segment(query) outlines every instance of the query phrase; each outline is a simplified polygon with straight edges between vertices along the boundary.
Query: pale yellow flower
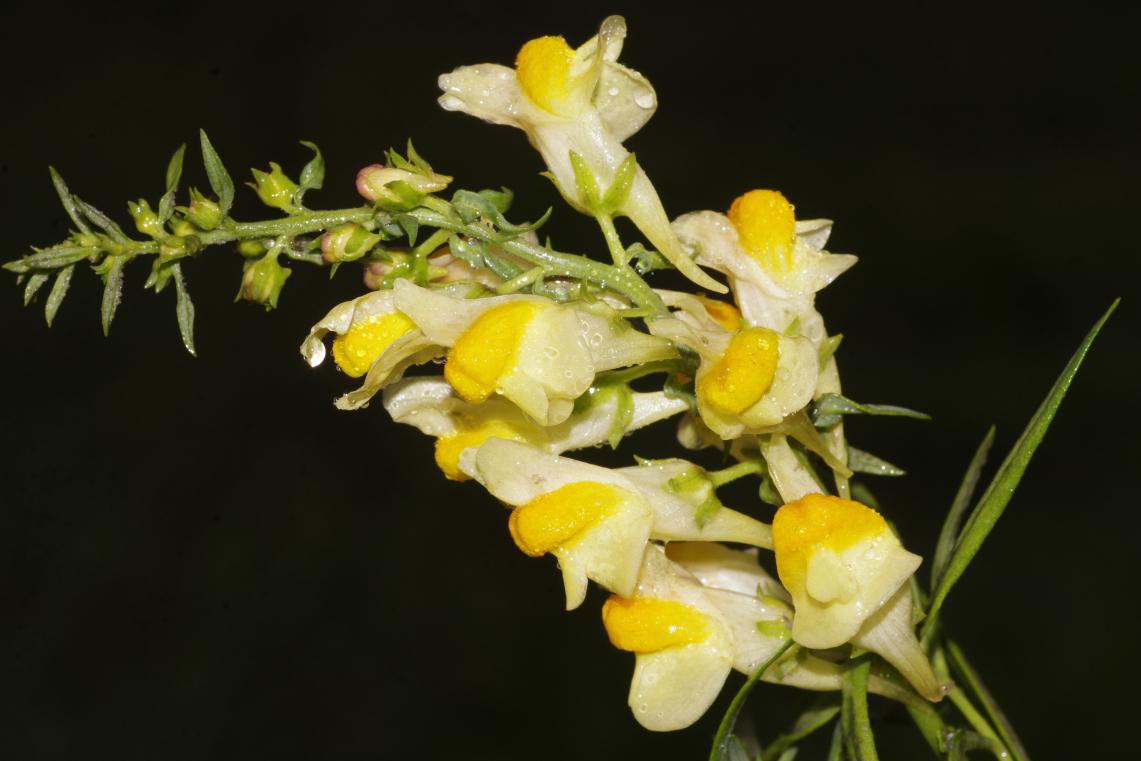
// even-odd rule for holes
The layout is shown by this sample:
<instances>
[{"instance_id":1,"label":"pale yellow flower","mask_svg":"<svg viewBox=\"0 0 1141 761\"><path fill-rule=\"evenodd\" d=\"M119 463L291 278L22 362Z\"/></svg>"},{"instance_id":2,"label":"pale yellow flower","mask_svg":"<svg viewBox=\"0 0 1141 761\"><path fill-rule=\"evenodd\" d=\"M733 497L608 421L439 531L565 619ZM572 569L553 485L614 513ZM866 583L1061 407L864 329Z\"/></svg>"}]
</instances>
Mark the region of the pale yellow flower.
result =
<instances>
[{"instance_id":1,"label":"pale yellow flower","mask_svg":"<svg viewBox=\"0 0 1141 761\"><path fill-rule=\"evenodd\" d=\"M574 50L560 37L542 37L526 43L519 52L515 69L497 64L466 65L440 77L440 104L447 110L462 111L484 120L523 129L532 145L538 150L565 199L578 210L591 214L587 201L580 194L570 155L576 152L603 190L610 185L629 153L621 143L640 129L655 111L657 102L652 85L640 74L616 62L627 32L624 18L613 15L602 22L598 35ZM680 247L653 184L639 165L636 169L627 197L617 213L629 217L656 248L687 277L705 288L724 293L725 287L705 274Z\"/></svg>"},{"instance_id":2,"label":"pale yellow flower","mask_svg":"<svg viewBox=\"0 0 1141 761\"><path fill-rule=\"evenodd\" d=\"M489 438L475 450L474 458L459 461L470 468L468 473L504 503L515 507L511 520L512 534L520 548L529 554L555 554L564 577L568 610L579 605L585 596L588 578L609 590L626 596L632 593L645 548L650 539L724 540L766 546L772 543L769 526L723 506L699 525L698 506L668 489L668 480L675 471L641 467L610 469L543 452L535 447L501 438Z\"/></svg>"},{"instance_id":3,"label":"pale yellow flower","mask_svg":"<svg viewBox=\"0 0 1141 761\"><path fill-rule=\"evenodd\" d=\"M940 700L946 689L937 680L917 640L912 624L912 594L907 582L921 563L921 558L905 550L885 520L872 509L854 501L818 494L811 494L782 506L774 517L774 547L779 577L791 594L795 610L792 627L793 640L809 648L827 649L849 642L878 653L899 669L919 693L932 700Z\"/></svg>"},{"instance_id":4,"label":"pale yellow flower","mask_svg":"<svg viewBox=\"0 0 1141 761\"><path fill-rule=\"evenodd\" d=\"M615 394L599 394L602 398L575 411L568 419L554 426L541 426L504 398L494 397L479 403L468 402L459 397L445 379L434 377L404 379L384 390L384 406L394 421L411 425L437 439L435 451L437 464L450 480L465 480L469 478L461 464L478 446L491 437L520 441L552 454L599 445L609 441L619 410L619 397ZM625 421L622 432L630 432L680 413L689 407L684 400L669 397L660 392L633 392L630 397L629 419Z\"/></svg>"}]
</instances>

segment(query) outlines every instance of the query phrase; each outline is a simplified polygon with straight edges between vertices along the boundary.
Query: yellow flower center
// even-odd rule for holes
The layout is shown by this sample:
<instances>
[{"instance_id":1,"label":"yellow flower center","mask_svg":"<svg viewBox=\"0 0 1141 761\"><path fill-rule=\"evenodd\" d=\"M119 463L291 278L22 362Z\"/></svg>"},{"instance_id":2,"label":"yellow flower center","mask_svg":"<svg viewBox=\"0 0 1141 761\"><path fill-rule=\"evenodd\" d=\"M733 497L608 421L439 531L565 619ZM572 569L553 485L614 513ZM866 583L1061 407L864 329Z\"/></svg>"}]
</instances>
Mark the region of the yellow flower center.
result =
<instances>
[{"instance_id":1,"label":"yellow flower center","mask_svg":"<svg viewBox=\"0 0 1141 761\"><path fill-rule=\"evenodd\" d=\"M783 584L791 590L804 587L811 557L820 553L820 571L839 564L838 553L858 542L889 530L885 520L874 510L858 502L821 494L808 494L800 499L783 505L775 514L772 526L773 544L779 576ZM825 602L850 597L851 591L840 573L836 589L823 589L812 595Z\"/></svg>"},{"instance_id":2,"label":"yellow flower center","mask_svg":"<svg viewBox=\"0 0 1141 761\"><path fill-rule=\"evenodd\" d=\"M509 520L509 530L517 546L529 556L536 557L556 549L615 512L626 497L623 490L608 484L584 481L567 484L514 509Z\"/></svg>"},{"instance_id":3,"label":"yellow flower center","mask_svg":"<svg viewBox=\"0 0 1141 761\"><path fill-rule=\"evenodd\" d=\"M603 622L611 642L616 648L637 653L653 653L667 648L701 642L709 636L707 616L690 606L677 602L652 598L623 598L613 594L605 602L602 611Z\"/></svg>"},{"instance_id":4,"label":"yellow flower center","mask_svg":"<svg viewBox=\"0 0 1141 761\"><path fill-rule=\"evenodd\" d=\"M462 452L471 447L480 445L490 438L494 437L517 441L525 441L524 435L509 423L499 420L488 420L468 430L461 430L456 433L438 438L435 445L435 462L448 479L456 481L466 481L470 478L459 469L459 459Z\"/></svg>"},{"instance_id":5,"label":"yellow flower center","mask_svg":"<svg viewBox=\"0 0 1141 761\"><path fill-rule=\"evenodd\" d=\"M392 342L417 326L399 310L387 313L375 314L362 321L353 323L346 333L337 336L333 341L332 352L337 366L348 375L355 378L365 375L376 360Z\"/></svg>"},{"instance_id":6,"label":"yellow flower center","mask_svg":"<svg viewBox=\"0 0 1141 761\"><path fill-rule=\"evenodd\" d=\"M726 415L738 415L759 401L771 385L775 374L779 356L779 335L771 329L760 327L743 329L733 336L726 351L699 380L697 392L703 400L717 411Z\"/></svg>"},{"instance_id":7,"label":"yellow flower center","mask_svg":"<svg viewBox=\"0 0 1141 761\"><path fill-rule=\"evenodd\" d=\"M769 190L752 190L737 198L732 204L728 212L728 217L737 230L741 243L748 253L771 275L778 277L791 271L793 264L793 248L795 236L795 217L793 207L780 192Z\"/></svg>"},{"instance_id":8,"label":"yellow flower center","mask_svg":"<svg viewBox=\"0 0 1141 761\"><path fill-rule=\"evenodd\" d=\"M699 295L698 296L706 311L713 320L728 332L734 332L742 328L742 317L740 312L734 305Z\"/></svg>"},{"instance_id":9,"label":"yellow flower center","mask_svg":"<svg viewBox=\"0 0 1141 761\"><path fill-rule=\"evenodd\" d=\"M547 111L562 115L561 107L567 98L569 73L574 53L562 36L546 36L528 41L520 50L516 59L516 70L518 81L525 94L536 104Z\"/></svg>"},{"instance_id":10,"label":"yellow flower center","mask_svg":"<svg viewBox=\"0 0 1141 761\"><path fill-rule=\"evenodd\" d=\"M494 307L480 315L456 341L445 365L445 378L462 398L472 403L484 401L495 392L498 380L514 366L517 352L529 322L540 308L537 303L528 301L513 301Z\"/></svg>"}]
</instances>

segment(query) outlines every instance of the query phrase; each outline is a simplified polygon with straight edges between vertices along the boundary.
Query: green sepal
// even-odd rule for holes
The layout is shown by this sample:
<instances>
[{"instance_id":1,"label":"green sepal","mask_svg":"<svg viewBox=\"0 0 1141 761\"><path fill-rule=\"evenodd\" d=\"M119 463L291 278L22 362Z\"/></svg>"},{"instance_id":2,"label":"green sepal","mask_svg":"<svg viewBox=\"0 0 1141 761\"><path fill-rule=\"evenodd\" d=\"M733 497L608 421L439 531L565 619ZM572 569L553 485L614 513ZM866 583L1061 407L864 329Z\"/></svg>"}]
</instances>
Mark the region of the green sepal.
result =
<instances>
[{"instance_id":1,"label":"green sepal","mask_svg":"<svg viewBox=\"0 0 1141 761\"><path fill-rule=\"evenodd\" d=\"M499 190L485 189L478 191L478 195L489 201L500 214L506 214L510 209L512 205L514 197L514 193L507 187L501 187Z\"/></svg>"},{"instance_id":2,"label":"green sepal","mask_svg":"<svg viewBox=\"0 0 1141 761\"><path fill-rule=\"evenodd\" d=\"M405 214L400 214L395 217L395 221L400 227L408 241L409 246L415 246L419 228L419 222L415 217Z\"/></svg>"},{"instance_id":3,"label":"green sepal","mask_svg":"<svg viewBox=\"0 0 1141 761\"><path fill-rule=\"evenodd\" d=\"M612 450L616 450L623 439L633 417L634 408L633 393L627 384L620 384L613 387L611 392L615 398L615 411L610 423L608 434L608 442Z\"/></svg>"},{"instance_id":4,"label":"green sepal","mask_svg":"<svg viewBox=\"0 0 1141 761\"><path fill-rule=\"evenodd\" d=\"M572 150L568 153L580 201L591 213L600 213L601 201L597 178L580 154Z\"/></svg>"},{"instance_id":5,"label":"green sepal","mask_svg":"<svg viewBox=\"0 0 1141 761\"><path fill-rule=\"evenodd\" d=\"M819 364L822 369L826 366L828 362L833 356L840 346L843 340L843 334L834 334L826 337L821 343L818 349L818 356Z\"/></svg>"},{"instance_id":6,"label":"green sepal","mask_svg":"<svg viewBox=\"0 0 1141 761\"><path fill-rule=\"evenodd\" d=\"M618 168L608 188L601 201L601 209L607 214L615 214L624 206L629 196L630 191L637 172L637 163L635 154L631 153L623 161Z\"/></svg>"},{"instance_id":7,"label":"green sepal","mask_svg":"<svg viewBox=\"0 0 1141 761\"><path fill-rule=\"evenodd\" d=\"M376 202L377 206L388 211L397 212L409 211L419 206L427 194L418 190L409 183L403 180L396 180L385 184L385 188L392 193L390 197L381 197Z\"/></svg>"},{"instance_id":8,"label":"green sepal","mask_svg":"<svg viewBox=\"0 0 1141 761\"><path fill-rule=\"evenodd\" d=\"M848 468L855 473L884 476L902 476L906 474L904 470L893 464L862 450L848 446Z\"/></svg>"},{"instance_id":9,"label":"green sepal","mask_svg":"<svg viewBox=\"0 0 1141 761\"><path fill-rule=\"evenodd\" d=\"M635 270L641 275L658 270L673 269L673 265L658 251L646 248L641 242L635 242L626 248L626 258L628 262L632 262Z\"/></svg>"},{"instance_id":10,"label":"green sepal","mask_svg":"<svg viewBox=\"0 0 1141 761\"><path fill-rule=\"evenodd\" d=\"M924 637L935 626L941 607L949 592L973 559L1009 503L1027 467L1050 424L1085 356L1103 326L1120 302L1117 298L1088 333L1070 359L979 500L958 538L945 570L934 590L923 632Z\"/></svg>"},{"instance_id":11,"label":"green sepal","mask_svg":"<svg viewBox=\"0 0 1141 761\"><path fill-rule=\"evenodd\" d=\"M58 270L51 290L45 302L44 311L45 321L50 328L68 291L75 267L73 263Z\"/></svg>"}]
</instances>

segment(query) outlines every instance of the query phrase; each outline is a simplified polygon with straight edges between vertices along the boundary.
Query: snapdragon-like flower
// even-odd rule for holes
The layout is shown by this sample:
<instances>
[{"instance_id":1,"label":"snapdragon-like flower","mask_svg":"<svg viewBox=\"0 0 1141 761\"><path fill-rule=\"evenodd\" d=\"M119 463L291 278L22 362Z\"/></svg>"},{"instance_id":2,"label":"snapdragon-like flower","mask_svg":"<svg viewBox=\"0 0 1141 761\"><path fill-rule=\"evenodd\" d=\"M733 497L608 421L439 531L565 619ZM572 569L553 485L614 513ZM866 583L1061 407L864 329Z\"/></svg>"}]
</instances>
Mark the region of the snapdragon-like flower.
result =
<instances>
[{"instance_id":1,"label":"snapdragon-like flower","mask_svg":"<svg viewBox=\"0 0 1141 761\"><path fill-rule=\"evenodd\" d=\"M612 595L604 605L601 616L613 646L635 653L635 666L628 701L637 720L648 729L665 732L684 728L699 719L716 699L731 669L750 675L787 641L792 610L784 599L767 593L775 583L757 564L755 555L706 542L650 546L646 551L635 591L628 596ZM811 690L838 690L840 686L843 667L795 647L764 673L764 681ZM869 691L899 699L905 691L875 674L869 680Z\"/></svg>"},{"instance_id":2,"label":"snapdragon-like flower","mask_svg":"<svg viewBox=\"0 0 1141 761\"><path fill-rule=\"evenodd\" d=\"M683 412L687 407L685 400L667 397L664 392L634 392L630 394L628 416L621 415L622 400L618 394L600 394L601 398L590 404L580 405L568 419L557 425L542 427L506 399L494 397L478 404L462 400L444 378L408 378L387 388L384 395L384 406L394 421L412 425L436 439L435 460L448 479L460 481L469 479L460 463L488 438L496 437L526 443L552 454L599 445L611 440L615 433L615 424L620 422L619 436Z\"/></svg>"},{"instance_id":3,"label":"snapdragon-like flower","mask_svg":"<svg viewBox=\"0 0 1141 761\"><path fill-rule=\"evenodd\" d=\"M468 473L503 502L514 507L509 525L517 545L529 555L555 554L563 574L568 610L577 607L585 597L588 578L617 594L628 595L633 591L644 551L650 539L732 541L763 546L771 545L771 527L723 506L702 523L697 519L698 506L668 488L669 471L636 472L643 466L614 470L551 454L529 445L498 438L490 438L477 449L473 458L459 463L470 468Z\"/></svg>"},{"instance_id":4,"label":"snapdragon-like flower","mask_svg":"<svg viewBox=\"0 0 1141 761\"><path fill-rule=\"evenodd\" d=\"M792 596L795 612L792 625L793 640L807 647L821 649L836 647L848 642L878 653L899 669L920 694L932 700L940 700L946 690L935 677L915 635L912 624L912 595L907 581L921 563L921 558L905 550L887 523L877 512L855 501L819 494L811 494L782 506L774 516L773 533L778 575Z\"/></svg>"},{"instance_id":5,"label":"snapdragon-like flower","mask_svg":"<svg viewBox=\"0 0 1141 761\"><path fill-rule=\"evenodd\" d=\"M805 407L812 398L819 374L818 354L811 341L804 337L783 335L768 327L750 326L727 330L725 325L734 326L734 314L725 307L716 307L720 321L710 313L708 305L693 297L683 300L673 297L672 301L684 304L674 317L649 322L650 332L696 351L701 358L695 381L698 411L705 424L723 440L730 440L749 432L756 432L776 425Z\"/></svg>"},{"instance_id":6,"label":"snapdragon-like flower","mask_svg":"<svg viewBox=\"0 0 1141 761\"><path fill-rule=\"evenodd\" d=\"M677 356L671 342L639 332L604 303L557 304L540 296L512 295L472 299L459 298L443 290L429 290L401 280L394 286L395 304L434 344L449 348L445 377L462 399L475 404L501 393L541 425L557 425L571 416L575 402L590 386L598 372Z\"/></svg>"},{"instance_id":7,"label":"snapdragon-like flower","mask_svg":"<svg viewBox=\"0 0 1141 761\"><path fill-rule=\"evenodd\" d=\"M518 53L515 69L495 64L466 65L440 77L439 84L444 93L438 101L444 109L462 111L492 123L524 129L532 145L539 151L564 198L576 209L591 214L590 201L582 197L572 162L572 151L604 188L610 185L629 154L621 142L638 131L653 114L658 103L652 86L641 74L617 63L627 31L623 17L613 15L604 20L597 35L575 50L561 37L545 36L527 42ZM683 250L672 230L655 188L641 167L636 168L625 198L615 213L627 216L674 266L697 284L722 293L726 288L703 272Z\"/></svg>"},{"instance_id":8,"label":"snapdragon-like flower","mask_svg":"<svg viewBox=\"0 0 1141 761\"><path fill-rule=\"evenodd\" d=\"M777 191L753 190L737 198L726 215L710 211L687 213L673 222L673 229L685 248L694 253L697 262L727 274L737 303L748 325L767 327L785 333L792 327L818 345L826 338L822 319L814 307L814 294L856 263L856 256L830 253L824 250L832 225L830 220L796 221L792 205Z\"/></svg>"},{"instance_id":9,"label":"snapdragon-like flower","mask_svg":"<svg viewBox=\"0 0 1141 761\"><path fill-rule=\"evenodd\" d=\"M353 378L366 377L361 387L337 399L335 405L342 409L355 409L367 404L368 400L389 382L399 379L407 368L442 356L445 350L427 338L409 317L397 308L393 290L370 293L337 306L313 327L301 346L301 353L312 368L318 366L326 356L324 340L329 333L335 334L332 349L335 362L342 371ZM469 286L459 285L451 287L467 290Z\"/></svg>"}]
</instances>

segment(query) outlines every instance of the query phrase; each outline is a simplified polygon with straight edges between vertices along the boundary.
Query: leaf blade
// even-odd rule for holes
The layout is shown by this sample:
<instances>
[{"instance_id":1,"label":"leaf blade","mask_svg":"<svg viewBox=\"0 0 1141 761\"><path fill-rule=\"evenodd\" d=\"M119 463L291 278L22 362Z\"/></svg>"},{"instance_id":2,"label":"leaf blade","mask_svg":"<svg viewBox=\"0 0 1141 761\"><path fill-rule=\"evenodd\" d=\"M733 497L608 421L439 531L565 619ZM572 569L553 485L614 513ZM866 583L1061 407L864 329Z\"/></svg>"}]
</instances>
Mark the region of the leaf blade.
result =
<instances>
[{"instance_id":1,"label":"leaf blade","mask_svg":"<svg viewBox=\"0 0 1141 761\"><path fill-rule=\"evenodd\" d=\"M54 167L49 166L49 170L54 187L61 202L72 221L82 233L90 233L90 229L83 219L75 199L62 177Z\"/></svg>"},{"instance_id":2,"label":"leaf blade","mask_svg":"<svg viewBox=\"0 0 1141 761\"><path fill-rule=\"evenodd\" d=\"M753 688L767 670L783 656L792 646L794 642L790 638L753 673L748 678L736 694L721 721L715 735L709 761L728 761L733 736L733 730L740 712Z\"/></svg>"},{"instance_id":3,"label":"leaf blade","mask_svg":"<svg viewBox=\"0 0 1141 761\"><path fill-rule=\"evenodd\" d=\"M75 266L72 264L60 269L57 274L51 290L45 303L44 312L46 323L50 328L68 291Z\"/></svg>"},{"instance_id":4,"label":"leaf blade","mask_svg":"<svg viewBox=\"0 0 1141 761\"><path fill-rule=\"evenodd\" d=\"M122 290L124 258L120 256L112 256L104 278L105 282L101 305L101 320L103 333L105 337L109 335L109 330L120 302Z\"/></svg>"},{"instance_id":5,"label":"leaf blade","mask_svg":"<svg viewBox=\"0 0 1141 761\"><path fill-rule=\"evenodd\" d=\"M213 191L218 198L222 215L226 216L233 204L235 188L231 177L204 130L200 128L200 145L209 183Z\"/></svg>"},{"instance_id":6,"label":"leaf blade","mask_svg":"<svg viewBox=\"0 0 1141 761\"><path fill-rule=\"evenodd\" d=\"M195 309L189 294L185 277L181 270L181 262L175 262L171 267L176 293L176 315L180 333L184 347L192 356L196 356L196 350L194 342L194 327Z\"/></svg>"},{"instance_id":7,"label":"leaf blade","mask_svg":"<svg viewBox=\"0 0 1141 761\"><path fill-rule=\"evenodd\" d=\"M977 487L979 479L993 445L996 428L991 425L971 460L943 524L932 561L930 589L934 590L945 570L959 532L963 516L969 507Z\"/></svg>"},{"instance_id":8,"label":"leaf blade","mask_svg":"<svg viewBox=\"0 0 1141 761\"><path fill-rule=\"evenodd\" d=\"M1064 397L1085 356L1101 329L1120 303L1118 297L1086 335L1060 374L978 502L959 538L938 585L933 593L927 619L924 624L923 636L927 636L937 618L942 605L950 590L961 576L1004 511Z\"/></svg>"}]
</instances>

